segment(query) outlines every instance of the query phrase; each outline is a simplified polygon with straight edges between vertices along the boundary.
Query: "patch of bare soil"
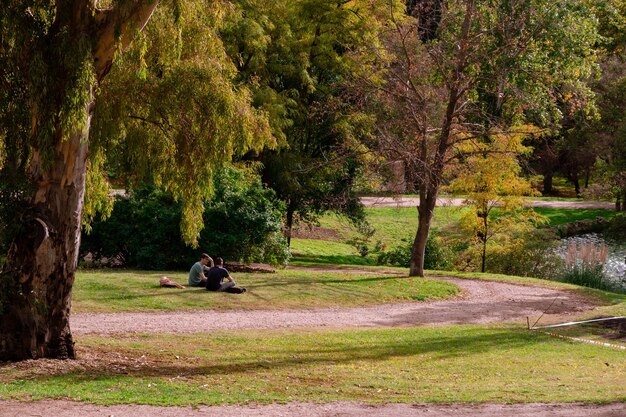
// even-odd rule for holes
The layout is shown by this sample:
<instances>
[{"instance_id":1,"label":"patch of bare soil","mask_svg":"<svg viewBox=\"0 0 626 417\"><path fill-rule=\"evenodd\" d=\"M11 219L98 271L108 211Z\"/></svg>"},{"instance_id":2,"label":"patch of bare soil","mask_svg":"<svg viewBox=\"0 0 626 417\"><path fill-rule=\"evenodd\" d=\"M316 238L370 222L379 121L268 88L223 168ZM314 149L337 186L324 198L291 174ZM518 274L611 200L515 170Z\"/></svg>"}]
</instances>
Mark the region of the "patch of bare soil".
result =
<instances>
[{"instance_id":1,"label":"patch of bare soil","mask_svg":"<svg viewBox=\"0 0 626 417\"><path fill-rule=\"evenodd\" d=\"M603 335L604 338L614 340L626 342L626 318L614 320L599 323L602 327L609 332Z\"/></svg>"},{"instance_id":2,"label":"patch of bare soil","mask_svg":"<svg viewBox=\"0 0 626 417\"><path fill-rule=\"evenodd\" d=\"M294 227L292 231L292 238L310 239L319 240L340 241L342 240L340 235L338 231L333 229L312 225L299 225Z\"/></svg>"},{"instance_id":3,"label":"patch of bare soil","mask_svg":"<svg viewBox=\"0 0 626 417\"><path fill-rule=\"evenodd\" d=\"M523 404L482 404L478 405L456 404L395 404L373 405L351 402L336 402L320 404L312 403L300 403L236 406L162 407L135 405L125 405L105 406L79 403L68 401L50 400L30 402L20 402L12 401L0 401L0 414L4 417L25 417L44 416L67 417L120 417L124 416L141 417L173 417L186 416L209 417L259 417L263 416L282 417L371 417L504 417L510 416L523 417L624 417L626 413L626 405L622 403L606 404L602 405L573 403L567 404L545 404L541 403Z\"/></svg>"},{"instance_id":4,"label":"patch of bare soil","mask_svg":"<svg viewBox=\"0 0 626 417\"><path fill-rule=\"evenodd\" d=\"M10 380L21 379L34 379L42 377L58 376L73 373L88 373L99 375L104 373L108 375L123 374L131 374L137 376L141 376L146 372L159 368L163 364L159 360L145 355L131 354L123 352L89 349L77 345L77 359L71 360L42 359L0 363L0 383L6 380L5 375L11 375ZM0 416L5 417L1 412Z\"/></svg>"},{"instance_id":5,"label":"patch of bare soil","mask_svg":"<svg viewBox=\"0 0 626 417\"><path fill-rule=\"evenodd\" d=\"M592 301L573 292L533 286L523 286L498 282L442 277L438 277L461 287L462 292L457 298L443 301L388 304L354 308L331 308L300 310L219 311L209 310L157 313L86 313L72 315L70 320L73 333L77 335L84 334L174 333L199 333L217 330L298 328L325 327L323 328L413 326L423 324L447 325L451 324L510 323L526 323L526 318L530 316L531 322L543 314L542 323L564 320L569 315L591 309L597 306ZM242 296L254 297L254 290L250 288L248 293Z\"/></svg>"}]
</instances>

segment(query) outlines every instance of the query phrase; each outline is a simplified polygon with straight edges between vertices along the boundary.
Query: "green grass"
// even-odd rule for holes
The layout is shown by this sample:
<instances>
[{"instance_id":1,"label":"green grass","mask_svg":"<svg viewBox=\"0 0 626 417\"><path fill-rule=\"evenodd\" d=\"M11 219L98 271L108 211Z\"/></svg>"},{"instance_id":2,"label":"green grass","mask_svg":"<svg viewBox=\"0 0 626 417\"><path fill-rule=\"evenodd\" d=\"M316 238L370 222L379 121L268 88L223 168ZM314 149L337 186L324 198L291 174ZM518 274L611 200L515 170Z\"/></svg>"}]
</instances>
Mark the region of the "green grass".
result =
<instances>
[{"instance_id":1,"label":"green grass","mask_svg":"<svg viewBox=\"0 0 626 417\"><path fill-rule=\"evenodd\" d=\"M615 216L616 212L614 210L600 209L572 209L550 208L534 208L534 211L547 217L548 217L550 226L556 226L581 220L594 220L598 217L604 217L605 219L609 219Z\"/></svg>"},{"instance_id":2,"label":"green grass","mask_svg":"<svg viewBox=\"0 0 626 417\"><path fill-rule=\"evenodd\" d=\"M361 257L355 247L345 242L360 236L357 230L347 222L332 214L321 216L319 223L321 227L337 231L337 240L292 239L292 261L304 263L323 263L369 265L375 264L375 258L371 256L367 257ZM370 238L368 246L372 249L379 240L387 250L402 244L402 239L413 239L417 228L417 212L415 208L367 207L366 212L368 221L375 230L375 234ZM438 207L435 212L432 228L439 229L453 227L467 209L462 207Z\"/></svg>"},{"instance_id":3,"label":"green grass","mask_svg":"<svg viewBox=\"0 0 626 417\"><path fill-rule=\"evenodd\" d=\"M0 398L35 400L43 398L60 398L106 404L128 403L163 405L230 404L300 401L326 401L344 400L374 403L401 402L606 402L626 400L626 357L623 352L592 345L574 343L527 331L519 327L452 326L338 331L290 331L220 333L184 335L138 335L122 337L83 337L78 340L79 354L87 356L84 361L57 369L40 361L26 366L0 365Z\"/></svg>"},{"instance_id":4,"label":"green grass","mask_svg":"<svg viewBox=\"0 0 626 417\"><path fill-rule=\"evenodd\" d=\"M310 239L300 239L292 238L291 245L292 257L289 263L294 265L319 264L329 264L370 265L375 265L374 259L360 256L355 247L345 243L334 241Z\"/></svg>"},{"instance_id":5,"label":"green grass","mask_svg":"<svg viewBox=\"0 0 626 417\"><path fill-rule=\"evenodd\" d=\"M371 254L365 257L360 255L355 247L347 242L359 236L358 232L346 221L329 214L322 217L319 223L321 227L337 231L336 240L292 239L292 262L298 265L314 263L326 264L376 265L376 254ZM412 240L417 228L417 213L415 208L367 207L366 212L368 220L376 232L369 240L368 246L371 251L380 240L385 251L401 245L408 239ZM602 209L534 208L535 211L547 217L550 226L556 226L580 220L594 220L599 216L609 219L615 215L615 211ZM462 207L437 207L431 228L449 237L459 234L458 222L468 208Z\"/></svg>"},{"instance_id":6,"label":"green grass","mask_svg":"<svg viewBox=\"0 0 626 417\"><path fill-rule=\"evenodd\" d=\"M432 279L424 280L389 274L387 268L374 268L370 274L351 271L324 272L320 271L282 270L274 274L233 274L240 285L245 286L249 291L243 295L209 292L200 288L173 289L158 287L159 276L166 275L183 284L187 279L187 273L176 272L172 273L122 270L82 270L77 273L73 294L73 312L84 312L150 311L155 310L166 311L194 309L268 309L352 306L413 300L429 300L449 298L457 294L458 288L452 284Z\"/></svg>"}]
</instances>

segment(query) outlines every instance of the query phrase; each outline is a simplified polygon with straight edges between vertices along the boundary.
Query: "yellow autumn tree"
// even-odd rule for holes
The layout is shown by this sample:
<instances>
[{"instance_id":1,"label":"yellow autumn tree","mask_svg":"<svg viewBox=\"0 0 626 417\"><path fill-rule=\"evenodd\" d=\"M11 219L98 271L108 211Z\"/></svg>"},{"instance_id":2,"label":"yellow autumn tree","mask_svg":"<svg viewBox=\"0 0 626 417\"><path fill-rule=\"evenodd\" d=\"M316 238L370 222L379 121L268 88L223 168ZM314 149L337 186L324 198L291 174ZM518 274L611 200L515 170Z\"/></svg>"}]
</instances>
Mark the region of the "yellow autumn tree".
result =
<instances>
[{"instance_id":1,"label":"yellow autumn tree","mask_svg":"<svg viewBox=\"0 0 626 417\"><path fill-rule=\"evenodd\" d=\"M536 195L529 181L521 177L518 157L531 150L522 144L525 137L539 133L538 129L532 126L521 126L506 132L495 132L485 137L475 138L469 137L458 141L456 152L467 155L462 164L456 166L455 178L449 187L452 192L461 193L467 196L465 204L471 208L461 219L461 227L470 237L470 244L467 252L473 260L479 260L481 272L485 272L489 253L506 250L523 234L546 222L546 218L529 208L525 208L523 196Z\"/></svg>"}]
</instances>

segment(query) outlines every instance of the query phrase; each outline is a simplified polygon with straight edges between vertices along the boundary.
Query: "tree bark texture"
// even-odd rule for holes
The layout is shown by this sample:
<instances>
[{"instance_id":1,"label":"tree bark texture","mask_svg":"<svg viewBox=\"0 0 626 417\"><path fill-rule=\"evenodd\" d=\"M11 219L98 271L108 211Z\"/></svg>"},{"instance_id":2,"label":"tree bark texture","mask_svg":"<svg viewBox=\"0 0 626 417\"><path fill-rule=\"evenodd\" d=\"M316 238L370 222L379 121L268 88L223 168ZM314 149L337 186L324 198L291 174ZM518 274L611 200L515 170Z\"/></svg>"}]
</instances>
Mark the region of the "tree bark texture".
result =
<instances>
[{"instance_id":1,"label":"tree bark texture","mask_svg":"<svg viewBox=\"0 0 626 417\"><path fill-rule=\"evenodd\" d=\"M68 94L69 82L61 77L50 77L50 91L57 92L53 109L43 114L32 108L32 134L36 136L39 126L49 125L52 117L53 131L51 141L53 148L52 156L44 157L44 150L33 147L29 171L34 190L22 219L15 219L21 223L21 231L13 241L0 276L0 360L19 360L35 358L75 358L75 350L69 324L72 291L79 249L88 152L88 136L96 85L81 85L88 90L82 121L68 131L63 130L57 116L65 100L73 100ZM70 43L78 37L86 37L94 40L91 57L98 82L104 78L110 69L116 52L127 46L133 34L144 27L158 4L156 0L140 0L126 2L114 9L102 11L92 9L95 2L75 1L57 3L56 19L50 31L52 35L63 32L71 34ZM49 66L61 65L50 58Z\"/></svg>"},{"instance_id":2,"label":"tree bark texture","mask_svg":"<svg viewBox=\"0 0 626 417\"><path fill-rule=\"evenodd\" d=\"M32 358L75 358L74 345L69 326L69 316L71 304L71 293L77 261L85 184L87 148L87 127L72 133L67 140L59 142L55 149L55 156L51 166L46 169L42 166L37 152L33 155L32 168L37 188L22 225L22 231L12 243L3 272L3 281L7 279L11 291L7 291L8 299L0 321L0 360L18 360Z\"/></svg>"}]
</instances>

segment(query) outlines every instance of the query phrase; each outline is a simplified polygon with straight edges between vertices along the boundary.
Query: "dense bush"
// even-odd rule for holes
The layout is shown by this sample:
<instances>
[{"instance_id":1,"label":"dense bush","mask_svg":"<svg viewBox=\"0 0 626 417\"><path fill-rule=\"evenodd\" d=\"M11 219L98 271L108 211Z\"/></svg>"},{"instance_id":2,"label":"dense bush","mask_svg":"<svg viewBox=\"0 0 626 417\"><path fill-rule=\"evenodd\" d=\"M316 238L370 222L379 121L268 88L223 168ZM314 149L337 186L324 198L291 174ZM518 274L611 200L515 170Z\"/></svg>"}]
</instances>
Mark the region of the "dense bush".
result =
<instances>
[{"instance_id":1,"label":"dense bush","mask_svg":"<svg viewBox=\"0 0 626 417\"><path fill-rule=\"evenodd\" d=\"M200 236L198 250L185 245L180 236L181 205L168 194L151 187L145 187L131 193L129 197L117 197L111 217L105 221L95 221L90 234L84 234L81 246L81 255L91 254L94 261L144 269L186 269L197 260L200 252L206 252L213 256L219 256L230 261L253 261L284 264L288 256L285 242L280 232L283 207L275 198L272 191L264 188L257 178L251 179L231 167L215 176L215 196L207 203L203 216L205 227Z\"/></svg>"},{"instance_id":2,"label":"dense bush","mask_svg":"<svg viewBox=\"0 0 626 417\"><path fill-rule=\"evenodd\" d=\"M554 232L549 229L537 229L527 232L514 234L505 242L491 249L486 262L486 272L498 273L510 275L534 277L548 279L554 279L562 273L564 265L563 261L556 252L559 242ZM480 268L477 263L474 268Z\"/></svg>"},{"instance_id":3,"label":"dense bush","mask_svg":"<svg viewBox=\"0 0 626 417\"><path fill-rule=\"evenodd\" d=\"M215 179L215 193L204 213L205 228L201 234L200 241L201 247L211 254L232 260L265 262L277 265L286 263L288 256L287 244L281 233L284 205L276 199L273 191L263 187L259 178L249 179L240 172L230 168L218 174Z\"/></svg>"},{"instance_id":4,"label":"dense bush","mask_svg":"<svg viewBox=\"0 0 626 417\"><path fill-rule=\"evenodd\" d=\"M434 269L445 270L450 267L450 255L446 249L441 239L431 234L427 240L425 251L424 269ZM377 263L381 265L392 265L406 267L410 266L411 255L413 242L413 239L402 239L403 244L388 251L382 252L378 255Z\"/></svg>"}]
</instances>

